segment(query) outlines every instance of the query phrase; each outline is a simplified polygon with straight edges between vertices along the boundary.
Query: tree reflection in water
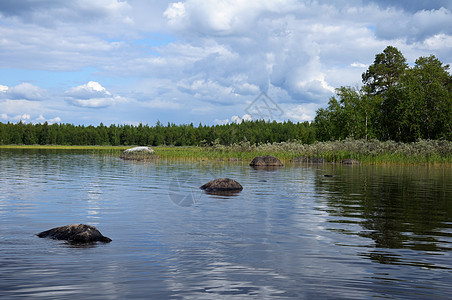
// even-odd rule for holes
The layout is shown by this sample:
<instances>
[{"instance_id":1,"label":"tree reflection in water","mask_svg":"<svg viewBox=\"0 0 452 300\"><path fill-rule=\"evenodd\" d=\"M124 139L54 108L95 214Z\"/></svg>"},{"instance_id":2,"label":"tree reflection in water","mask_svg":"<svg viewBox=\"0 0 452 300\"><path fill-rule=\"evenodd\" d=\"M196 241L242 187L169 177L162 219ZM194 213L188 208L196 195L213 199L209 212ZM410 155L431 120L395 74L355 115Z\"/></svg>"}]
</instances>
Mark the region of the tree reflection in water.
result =
<instances>
[{"instance_id":1,"label":"tree reflection in water","mask_svg":"<svg viewBox=\"0 0 452 300\"><path fill-rule=\"evenodd\" d=\"M407 249L432 253L451 251L452 238L452 174L450 168L418 166L414 167L390 166L383 167L367 166L355 166L351 167L335 167L335 173L339 175L333 178L326 178L318 176L316 186L319 194L326 195L322 199L331 218L329 222L339 227L330 229L342 233L371 239L373 243L367 246L373 249L368 253L361 253L365 257L382 264L413 264L425 267L435 267L421 262L407 262L396 249ZM356 231L347 229L350 224L358 224L360 229Z\"/></svg>"}]
</instances>

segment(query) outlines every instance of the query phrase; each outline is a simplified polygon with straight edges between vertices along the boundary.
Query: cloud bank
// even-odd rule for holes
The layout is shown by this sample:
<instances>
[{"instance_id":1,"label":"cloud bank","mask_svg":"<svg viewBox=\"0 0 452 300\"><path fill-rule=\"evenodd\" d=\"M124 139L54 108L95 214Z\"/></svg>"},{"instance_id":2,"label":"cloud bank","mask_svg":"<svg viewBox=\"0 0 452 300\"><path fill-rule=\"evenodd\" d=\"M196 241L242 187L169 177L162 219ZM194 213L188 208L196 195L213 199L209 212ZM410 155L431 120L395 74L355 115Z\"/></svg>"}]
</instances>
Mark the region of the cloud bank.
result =
<instances>
[{"instance_id":1,"label":"cloud bank","mask_svg":"<svg viewBox=\"0 0 452 300\"><path fill-rule=\"evenodd\" d=\"M433 54L446 64L452 64L452 2L443 0L433 1L340 0L336 1L254 0L247 1L231 0L192 0L168 2L131 0L23 1L4 0L0 5L0 76L0 100L5 114L11 117L24 114L16 106L22 101L35 101L36 115L51 115L73 123L126 122L140 122L153 124L157 121L180 123L216 123L246 114L245 110L262 91L270 96L284 111L282 118L294 121L313 120L316 109L326 105L335 88L345 85L356 86L361 84L361 74L373 60L375 55L391 44L400 49L410 63L420 56Z\"/></svg>"}]
</instances>

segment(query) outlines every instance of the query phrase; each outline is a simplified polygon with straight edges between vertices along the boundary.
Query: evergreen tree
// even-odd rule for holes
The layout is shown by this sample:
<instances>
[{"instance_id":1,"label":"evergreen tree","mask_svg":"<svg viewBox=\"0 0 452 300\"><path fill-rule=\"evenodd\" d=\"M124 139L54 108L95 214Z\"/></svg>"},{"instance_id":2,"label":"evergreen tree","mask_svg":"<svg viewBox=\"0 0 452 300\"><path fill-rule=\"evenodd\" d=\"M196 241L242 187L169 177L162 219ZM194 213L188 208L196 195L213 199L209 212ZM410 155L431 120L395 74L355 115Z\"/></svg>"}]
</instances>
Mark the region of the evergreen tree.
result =
<instances>
[{"instance_id":1,"label":"evergreen tree","mask_svg":"<svg viewBox=\"0 0 452 300\"><path fill-rule=\"evenodd\" d=\"M366 91L371 94L374 95L382 94L390 88L398 85L401 77L407 69L408 65L405 58L397 48L392 46L386 47L382 53L376 55L375 58L374 63L370 65L367 71L362 74L362 81L366 87Z\"/></svg>"}]
</instances>

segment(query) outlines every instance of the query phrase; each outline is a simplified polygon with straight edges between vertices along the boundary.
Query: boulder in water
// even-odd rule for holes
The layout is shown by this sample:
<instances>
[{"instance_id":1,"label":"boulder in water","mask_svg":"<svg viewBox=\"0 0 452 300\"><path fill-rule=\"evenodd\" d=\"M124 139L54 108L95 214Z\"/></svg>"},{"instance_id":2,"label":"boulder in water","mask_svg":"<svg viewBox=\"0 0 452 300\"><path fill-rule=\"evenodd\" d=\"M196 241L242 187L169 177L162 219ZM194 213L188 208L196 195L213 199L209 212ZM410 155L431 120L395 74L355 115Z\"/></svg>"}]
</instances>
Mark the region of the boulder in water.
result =
<instances>
[{"instance_id":1,"label":"boulder in water","mask_svg":"<svg viewBox=\"0 0 452 300\"><path fill-rule=\"evenodd\" d=\"M259 156L254 158L250 164L250 166L255 167L259 167L278 166L283 166L283 165L279 159L274 156L270 155L265 155L267 156Z\"/></svg>"},{"instance_id":2,"label":"boulder in water","mask_svg":"<svg viewBox=\"0 0 452 300\"><path fill-rule=\"evenodd\" d=\"M150 147L142 146L138 147L136 147L125 150L119 157L125 160L147 160L159 158L155 155L155 151Z\"/></svg>"},{"instance_id":3,"label":"boulder in water","mask_svg":"<svg viewBox=\"0 0 452 300\"><path fill-rule=\"evenodd\" d=\"M54 228L37 234L38 237L43 238L49 238L59 240L64 240L68 241L72 243L88 243L101 242L108 243L112 241L110 238L104 236L100 233L98 229L93 226L84 224L73 224Z\"/></svg>"},{"instance_id":4,"label":"boulder in water","mask_svg":"<svg viewBox=\"0 0 452 300\"><path fill-rule=\"evenodd\" d=\"M239 192L243 189L242 185L236 181L232 179L226 178L220 178L211 181L201 186L200 188L209 192L218 192L218 191L222 192L226 191L228 192L235 191Z\"/></svg>"}]
</instances>

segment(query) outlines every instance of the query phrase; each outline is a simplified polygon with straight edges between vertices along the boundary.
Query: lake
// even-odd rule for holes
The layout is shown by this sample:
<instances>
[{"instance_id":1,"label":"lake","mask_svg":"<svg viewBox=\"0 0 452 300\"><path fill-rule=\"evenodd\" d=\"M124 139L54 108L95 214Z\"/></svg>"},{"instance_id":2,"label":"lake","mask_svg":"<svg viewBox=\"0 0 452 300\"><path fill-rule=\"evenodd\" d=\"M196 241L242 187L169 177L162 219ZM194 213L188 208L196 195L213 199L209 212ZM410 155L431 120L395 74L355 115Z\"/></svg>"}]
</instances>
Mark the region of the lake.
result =
<instances>
[{"instance_id":1,"label":"lake","mask_svg":"<svg viewBox=\"0 0 452 300\"><path fill-rule=\"evenodd\" d=\"M215 162L164 160L149 163L124 161L115 156L92 151L34 150L0 150L0 298L91 299L124 299L128 298L157 299L267 299L353 299L376 298L419 299L451 299L452 292L452 168L419 166L356 166L287 164L278 170L255 170L248 166L248 162ZM102 233L113 240L110 244L96 244L83 247L60 241L39 238L34 234L48 229L73 223L84 223L96 226ZM198 188L203 184L219 177L230 177L244 186L243 192L231 195L208 194Z\"/></svg>"}]
</instances>

